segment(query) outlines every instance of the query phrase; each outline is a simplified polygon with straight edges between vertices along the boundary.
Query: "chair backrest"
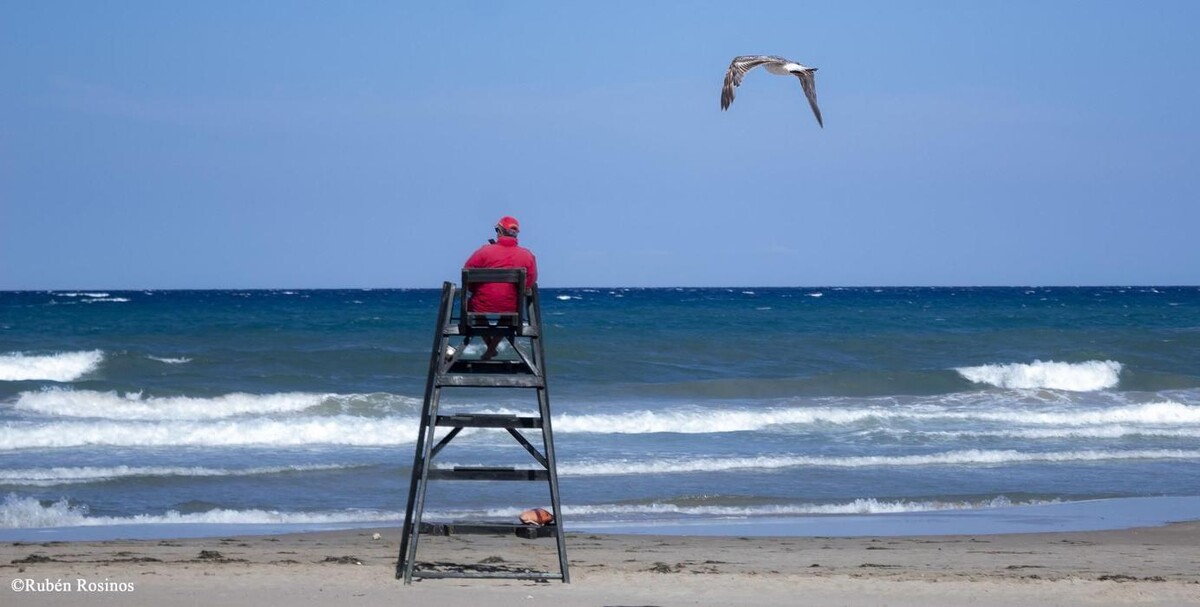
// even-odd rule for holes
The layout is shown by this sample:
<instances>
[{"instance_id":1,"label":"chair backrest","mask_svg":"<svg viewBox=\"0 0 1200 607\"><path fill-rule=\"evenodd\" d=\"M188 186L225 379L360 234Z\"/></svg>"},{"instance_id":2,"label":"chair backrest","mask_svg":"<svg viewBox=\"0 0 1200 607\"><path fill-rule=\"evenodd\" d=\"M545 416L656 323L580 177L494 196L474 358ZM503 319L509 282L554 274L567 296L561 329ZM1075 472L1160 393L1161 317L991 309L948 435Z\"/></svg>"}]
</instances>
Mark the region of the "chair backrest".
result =
<instances>
[{"instance_id":1,"label":"chair backrest","mask_svg":"<svg viewBox=\"0 0 1200 607\"><path fill-rule=\"evenodd\" d=\"M476 318L492 316L511 319L511 326L520 327L528 321L528 301L526 285L526 268L462 268L462 287L460 291L460 329L465 334L469 332ZM517 295L517 306L515 311L508 313L470 313L468 303L474 286L485 283L507 283L512 285Z\"/></svg>"}]
</instances>

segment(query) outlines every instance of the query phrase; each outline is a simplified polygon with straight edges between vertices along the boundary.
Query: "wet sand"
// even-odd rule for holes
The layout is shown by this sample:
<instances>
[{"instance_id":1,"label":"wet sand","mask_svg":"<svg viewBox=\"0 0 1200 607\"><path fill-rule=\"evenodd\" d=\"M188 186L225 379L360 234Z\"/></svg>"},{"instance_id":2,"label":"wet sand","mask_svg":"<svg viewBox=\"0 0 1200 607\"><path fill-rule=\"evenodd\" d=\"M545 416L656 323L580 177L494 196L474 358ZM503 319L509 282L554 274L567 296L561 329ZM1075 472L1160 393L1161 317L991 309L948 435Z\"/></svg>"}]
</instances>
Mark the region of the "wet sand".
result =
<instances>
[{"instance_id":1,"label":"wet sand","mask_svg":"<svg viewBox=\"0 0 1200 607\"><path fill-rule=\"evenodd\" d=\"M409 587L393 577L400 533L394 527L297 534L196 539L76 542L8 542L0 545L4 606L45 605L445 605L977 605L1200 605L1200 521L1114 531L958 536L831 538L795 537L719 537L568 534L572 583L442 579L417 580ZM557 570L553 540L528 541L509 537L423 537L418 558L429 567L475 570Z\"/></svg>"}]
</instances>

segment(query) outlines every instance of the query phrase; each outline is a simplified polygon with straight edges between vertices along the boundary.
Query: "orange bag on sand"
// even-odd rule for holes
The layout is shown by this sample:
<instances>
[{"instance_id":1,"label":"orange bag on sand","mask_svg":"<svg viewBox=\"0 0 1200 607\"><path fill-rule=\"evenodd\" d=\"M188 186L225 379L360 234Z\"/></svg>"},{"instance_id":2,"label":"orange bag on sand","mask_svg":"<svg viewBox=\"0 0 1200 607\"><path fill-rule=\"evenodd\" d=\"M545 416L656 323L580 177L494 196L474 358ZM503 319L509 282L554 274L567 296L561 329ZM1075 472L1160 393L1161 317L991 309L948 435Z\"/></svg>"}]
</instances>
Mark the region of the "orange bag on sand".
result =
<instances>
[{"instance_id":1,"label":"orange bag on sand","mask_svg":"<svg viewBox=\"0 0 1200 607\"><path fill-rule=\"evenodd\" d=\"M540 508L534 508L521 513L519 518L522 523L535 526L543 526L551 523L554 519L553 515L547 510Z\"/></svg>"}]
</instances>

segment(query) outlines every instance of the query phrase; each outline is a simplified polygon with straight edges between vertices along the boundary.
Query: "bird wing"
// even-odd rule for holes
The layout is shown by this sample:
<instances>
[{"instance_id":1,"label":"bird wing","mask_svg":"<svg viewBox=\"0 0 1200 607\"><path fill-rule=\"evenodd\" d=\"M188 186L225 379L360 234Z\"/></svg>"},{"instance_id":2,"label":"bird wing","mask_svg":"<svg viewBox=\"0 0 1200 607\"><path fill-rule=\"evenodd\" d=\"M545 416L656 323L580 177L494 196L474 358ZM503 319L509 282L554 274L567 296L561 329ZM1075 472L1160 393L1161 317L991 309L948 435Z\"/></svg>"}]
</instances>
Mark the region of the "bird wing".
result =
<instances>
[{"instance_id":1,"label":"bird wing","mask_svg":"<svg viewBox=\"0 0 1200 607\"><path fill-rule=\"evenodd\" d=\"M821 113L817 103L815 88L815 78L814 71L810 70L795 72L800 81L805 94L808 100L819 125L823 128L823 123Z\"/></svg>"},{"instance_id":2,"label":"bird wing","mask_svg":"<svg viewBox=\"0 0 1200 607\"><path fill-rule=\"evenodd\" d=\"M753 56L737 56L731 62L724 79L721 97L721 107L724 111L730 106L735 96L735 89L740 85L745 74L750 70L761 65L769 63L786 63L787 61L781 57L771 56L751 55Z\"/></svg>"}]
</instances>

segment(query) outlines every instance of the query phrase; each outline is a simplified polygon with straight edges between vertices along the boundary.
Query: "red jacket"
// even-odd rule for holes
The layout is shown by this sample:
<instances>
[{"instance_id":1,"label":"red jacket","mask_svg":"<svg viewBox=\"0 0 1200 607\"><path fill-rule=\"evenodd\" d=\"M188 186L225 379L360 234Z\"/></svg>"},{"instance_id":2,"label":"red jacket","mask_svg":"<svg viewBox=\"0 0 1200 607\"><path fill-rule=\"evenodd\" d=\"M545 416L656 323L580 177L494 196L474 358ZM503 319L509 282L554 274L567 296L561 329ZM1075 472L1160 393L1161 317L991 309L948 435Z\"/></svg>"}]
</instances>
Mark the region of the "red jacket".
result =
<instances>
[{"instance_id":1,"label":"red jacket","mask_svg":"<svg viewBox=\"0 0 1200 607\"><path fill-rule=\"evenodd\" d=\"M536 259L532 252L518 245L516 237L500 236L495 244L487 244L475 251L464 264L464 268L525 268L527 272L527 289L536 283L537 277ZM475 286L468 304L469 311L487 313L514 312L517 305L517 294L511 284L499 283L483 283Z\"/></svg>"}]
</instances>

